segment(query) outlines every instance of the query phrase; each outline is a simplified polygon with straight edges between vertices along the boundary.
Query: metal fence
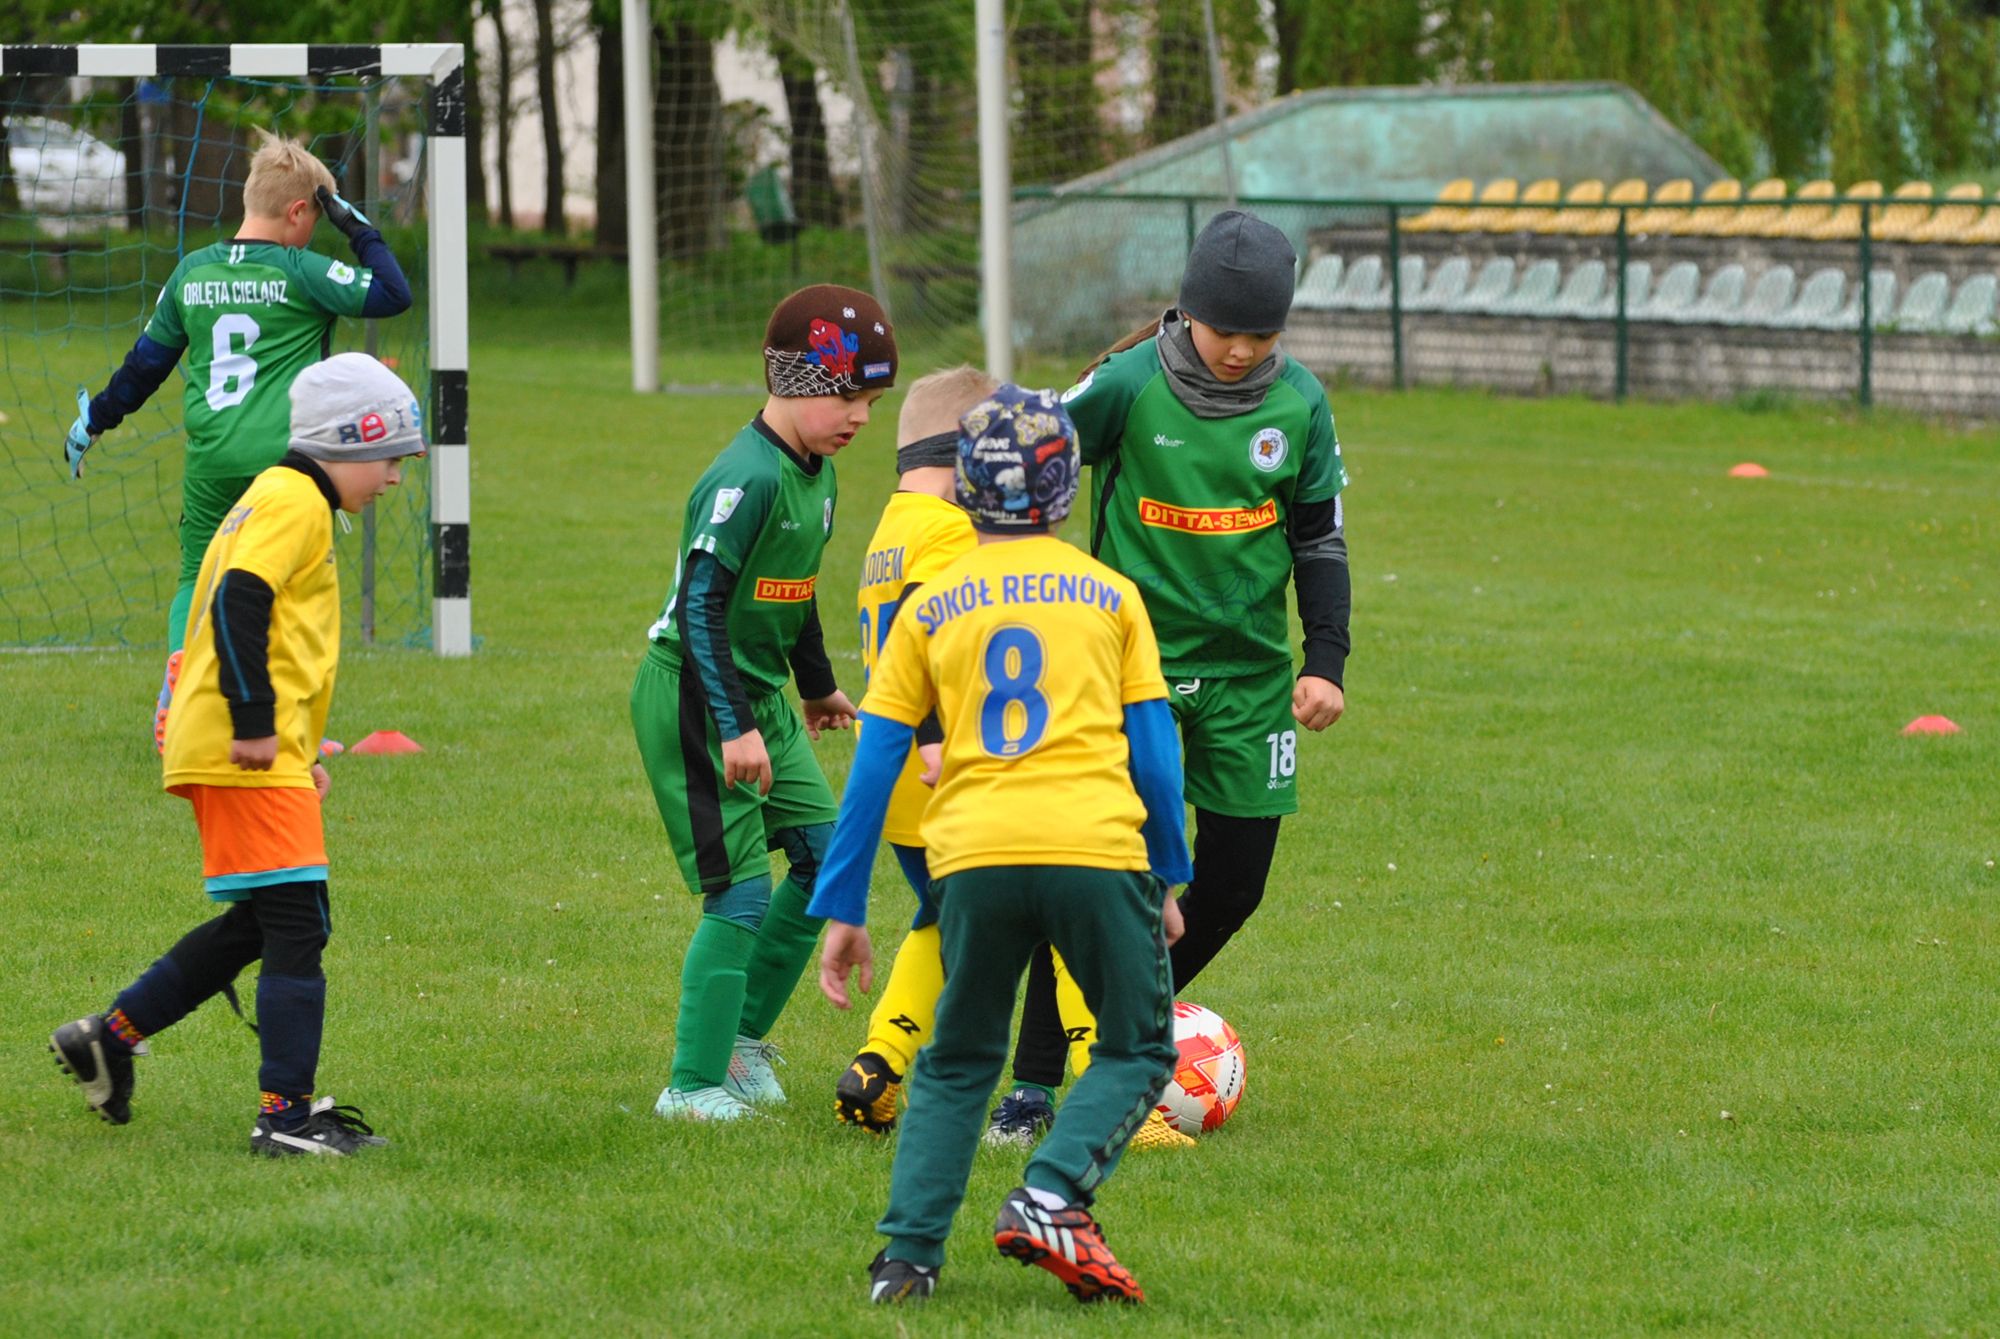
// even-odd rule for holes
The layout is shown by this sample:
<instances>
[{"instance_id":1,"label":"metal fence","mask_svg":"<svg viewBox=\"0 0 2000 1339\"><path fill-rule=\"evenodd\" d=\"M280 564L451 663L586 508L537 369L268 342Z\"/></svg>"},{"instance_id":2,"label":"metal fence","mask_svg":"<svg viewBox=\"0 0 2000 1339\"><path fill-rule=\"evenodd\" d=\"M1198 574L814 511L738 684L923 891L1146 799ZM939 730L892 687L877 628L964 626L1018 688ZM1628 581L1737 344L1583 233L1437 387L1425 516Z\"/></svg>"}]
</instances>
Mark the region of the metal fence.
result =
<instances>
[{"instance_id":1,"label":"metal fence","mask_svg":"<svg viewBox=\"0 0 2000 1339\"><path fill-rule=\"evenodd\" d=\"M1447 209L1386 200L1261 197L1237 201L1286 231L1303 259L1286 348L1327 378L1379 385L1461 384L1525 393L1724 398L1770 395L1879 401L1933 414L2000 415L2000 244L1943 239L1938 203L1854 197L1712 203L1515 203ZM1230 202L1211 195L1018 193L1016 207L1017 334L1028 348L1065 354L1098 345L1171 303L1189 244L1207 218Z\"/></svg>"}]
</instances>

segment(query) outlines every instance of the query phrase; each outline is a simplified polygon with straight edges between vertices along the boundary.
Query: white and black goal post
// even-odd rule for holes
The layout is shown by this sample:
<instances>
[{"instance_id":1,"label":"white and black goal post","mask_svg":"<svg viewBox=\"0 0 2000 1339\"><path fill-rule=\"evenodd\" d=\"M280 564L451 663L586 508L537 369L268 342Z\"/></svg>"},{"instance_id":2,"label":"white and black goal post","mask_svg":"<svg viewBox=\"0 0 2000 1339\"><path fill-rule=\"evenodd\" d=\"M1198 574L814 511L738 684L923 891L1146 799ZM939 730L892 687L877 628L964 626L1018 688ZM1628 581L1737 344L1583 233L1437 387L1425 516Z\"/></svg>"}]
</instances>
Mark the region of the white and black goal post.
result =
<instances>
[{"instance_id":1,"label":"white and black goal post","mask_svg":"<svg viewBox=\"0 0 2000 1339\"><path fill-rule=\"evenodd\" d=\"M468 656L474 647L470 605L470 489L467 374L469 349L466 117L463 46L454 43L177 45L135 44L0 45L0 76L31 76L138 81L139 87L178 80L243 81L246 87L312 87L353 80L365 88L389 80L423 81L422 197L418 204L426 224L428 322L426 354L429 457L429 643L437 655ZM75 636L66 623L44 632L37 623L20 638L58 643Z\"/></svg>"}]
</instances>

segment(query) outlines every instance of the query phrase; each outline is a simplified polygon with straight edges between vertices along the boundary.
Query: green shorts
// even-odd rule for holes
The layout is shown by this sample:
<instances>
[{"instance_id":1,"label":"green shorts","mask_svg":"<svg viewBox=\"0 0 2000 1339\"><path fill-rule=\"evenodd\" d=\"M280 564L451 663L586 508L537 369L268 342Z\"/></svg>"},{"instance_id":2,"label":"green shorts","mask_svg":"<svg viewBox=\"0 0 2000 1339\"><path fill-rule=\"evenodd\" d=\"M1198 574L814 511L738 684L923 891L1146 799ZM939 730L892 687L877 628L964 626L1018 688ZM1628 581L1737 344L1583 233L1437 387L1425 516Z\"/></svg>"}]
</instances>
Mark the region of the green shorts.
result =
<instances>
[{"instance_id":1,"label":"green shorts","mask_svg":"<svg viewBox=\"0 0 2000 1339\"><path fill-rule=\"evenodd\" d=\"M1290 713L1296 675L1289 664L1229 678L1179 678L1168 672L1169 701L1182 733L1186 800L1195 807L1229 817L1280 817L1297 813L1297 747L1299 727Z\"/></svg>"},{"instance_id":2,"label":"green shorts","mask_svg":"<svg viewBox=\"0 0 2000 1339\"><path fill-rule=\"evenodd\" d=\"M178 530L181 550L181 562L177 585L191 588L196 581L208 547L220 525L254 480L254 476L221 478L187 477L183 479L183 501Z\"/></svg>"},{"instance_id":3,"label":"green shorts","mask_svg":"<svg viewBox=\"0 0 2000 1339\"><path fill-rule=\"evenodd\" d=\"M725 786L720 738L697 676L669 667L662 653L653 648L641 662L631 694L631 713L643 763L680 869L690 890L707 896L770 872L768 851L779 848L778 834L789 828L836 821L838 804L810 748L800 716L781 692L752 701L752 714L771 761L773 781L769 795L760 796L754 783Z\"/></svg>"}]
</instances>

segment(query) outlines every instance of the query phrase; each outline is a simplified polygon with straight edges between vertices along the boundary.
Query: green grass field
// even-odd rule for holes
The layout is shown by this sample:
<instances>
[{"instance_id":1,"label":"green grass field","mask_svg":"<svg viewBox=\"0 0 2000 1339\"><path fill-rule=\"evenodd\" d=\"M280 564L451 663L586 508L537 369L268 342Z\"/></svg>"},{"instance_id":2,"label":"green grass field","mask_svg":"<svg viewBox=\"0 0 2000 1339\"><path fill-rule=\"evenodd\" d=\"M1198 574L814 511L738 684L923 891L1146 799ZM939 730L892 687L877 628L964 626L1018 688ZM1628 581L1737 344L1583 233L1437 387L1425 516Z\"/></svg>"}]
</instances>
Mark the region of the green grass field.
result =
<instances>
[{"instance_id":1,"label":"green grass field","mask_svg":"<svg viewBox=\"0 0 2000 1339\"><path fill-rule=\"evenodd\" d=\"M998 1259L985 1230L1021 1159L982 1152L940 1292L928 1309L882 1318L862 1302L892 1150L830 1120L830 1083L862 1034L806 986L777 1030L794 1099L782 1122L732 1129L665 1125L648 1113L667 1072L680 955L694 920L643 781L625 715L630 678L667 585L687 486L755 402L728 395L633 399L616 343L624 323L555 307L479 314L473 387L476 657L350 652L330 733L400 728L428 747L421 758L337 760L328 815L336 884L324 1089L363 1108L396 1147L343 1165L265 1165L247 1157L256 1041L217 1003L154 1042L128 1128L96 1122L41 1048L51 1026L93 1010L207 911L186 806L160 794L148 734L155 654L0 656L0 900L9 950L0 982L0 1333L631 1333L659 1335L1993 1333L2000 1324L1996 918L2000 849L2000 458L1995 436L1833 411L1515 401L1449 393L1334 395L1348 458L1356 601L1346 720L1301 745L1305 812L1287 825L1266 907L1195 992L1246 1038L1250 1091L1235 1120L1191 1155L1130 1157L1101 1203L1111 1238L1153 1297L1145 1310L1080 1312L1051 1278ZM839 596L893 475L886 420L845 454L826 605L844 683L860 679ZM1958 720L1958 738L1901 738L1920 713ZM894 890L877 899L885 948L909 903ZM1773 470L1763 482L1724 477L1746 458ZM820 752L838 782L846 740Z\"/></svg>"}]
</instances>

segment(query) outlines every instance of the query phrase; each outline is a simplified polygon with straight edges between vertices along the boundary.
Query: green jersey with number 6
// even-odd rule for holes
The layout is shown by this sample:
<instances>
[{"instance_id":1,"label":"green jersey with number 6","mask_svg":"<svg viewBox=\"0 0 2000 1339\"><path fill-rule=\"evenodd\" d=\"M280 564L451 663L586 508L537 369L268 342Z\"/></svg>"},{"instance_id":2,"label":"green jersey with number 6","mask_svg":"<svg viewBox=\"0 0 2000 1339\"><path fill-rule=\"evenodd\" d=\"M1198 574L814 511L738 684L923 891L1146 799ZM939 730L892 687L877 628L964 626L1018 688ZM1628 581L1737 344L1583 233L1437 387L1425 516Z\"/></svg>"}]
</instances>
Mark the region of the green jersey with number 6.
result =
<instances>
[{"instance_id":1,"label":"green jersey with number 6","mask_svg":"<svg viewBox=\"0 0 2000 1339\"><path fill-rule=\"evenodd\" d=\"M1199 418L1176 397L1162 367L1155 339L1108 357L1062 397L1078 430L1082 461L1094 467L1091 552L1138 584L1155 628L1167 677L1237 676L1292 663L1285 589L1293 570L1288 521L1295 505L1335 498L1347 481L1325 392L1313 374L1289 358L1257 409L1227 418Z\"/></svg>"},{"instance_id":2,"label":"green jersey with number 6","mask_svg":"<svg viewBox=\"0 0 2000 1339\"><path fill-rule=\"evenodd\" d=\"M289 386L302 369L328 355L334 318L360 315L373 276L370 270L306 250L263 241L229 241L206 246L186 255L168 278L145 334L160 345L186 349L185 429L188 439L186 475L201 478L249 477L274 464L283 455L290 437Z\"/></svg>"}]
</instances>

